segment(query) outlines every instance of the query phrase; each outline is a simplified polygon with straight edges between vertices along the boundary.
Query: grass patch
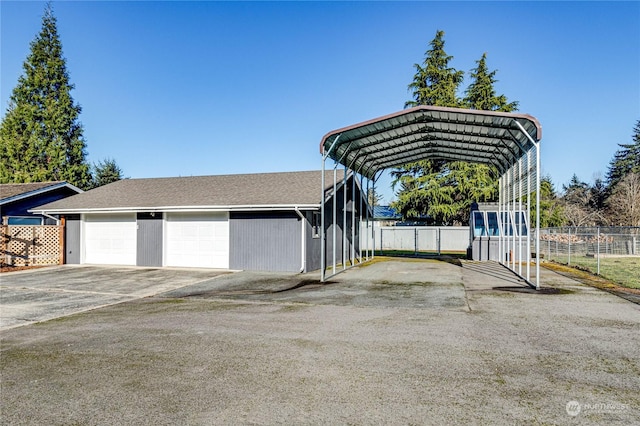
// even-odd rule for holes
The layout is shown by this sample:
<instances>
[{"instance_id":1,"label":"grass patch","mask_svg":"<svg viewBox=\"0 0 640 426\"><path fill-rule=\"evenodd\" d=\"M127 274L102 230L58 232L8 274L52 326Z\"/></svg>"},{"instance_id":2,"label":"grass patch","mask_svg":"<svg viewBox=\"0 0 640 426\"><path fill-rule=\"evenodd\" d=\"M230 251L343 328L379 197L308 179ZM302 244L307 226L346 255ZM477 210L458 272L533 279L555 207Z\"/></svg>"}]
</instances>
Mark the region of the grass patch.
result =
<instances>
[{"instance_id":1,"label":"grass patch","mask_svg":"<svg viewBox=\"0 0 640 426\"><path fill-rule=\"evenodd\" d=\"M640 289L640 257L600 257L600 272L599 276L611 281L615 284L629 288ZM592 275L597 275L597 265L598 259L581 255L571 256L570 265L568 256L553 257L553 261L588 273Z\"/></svg>"},{"instance_id":2,"label":"grass patch","mask_svg":"<svg viewBox=\"0 0 640 426\"><path fill-rule=\"evenodd\" d=\"M163 299L165 298L155 301L154 302L158 304L178 304L185 303L185 300L183 299L173 298L169 298Z\"/></svg>"},{"instance_id":3,"label":"grass patch","mask_svg":"<svg viewBox=\"0 0 640 426\"><path fill-rule=\"evenodd\" d=\"M640 289L621 286L612 281L600 276L594 275L586 271L574 268L567 265L546 261L542 265L546 268L571 278L582 283L611 293L615 294L632 302L640 305Z\"/></svg>"}]
</instances>

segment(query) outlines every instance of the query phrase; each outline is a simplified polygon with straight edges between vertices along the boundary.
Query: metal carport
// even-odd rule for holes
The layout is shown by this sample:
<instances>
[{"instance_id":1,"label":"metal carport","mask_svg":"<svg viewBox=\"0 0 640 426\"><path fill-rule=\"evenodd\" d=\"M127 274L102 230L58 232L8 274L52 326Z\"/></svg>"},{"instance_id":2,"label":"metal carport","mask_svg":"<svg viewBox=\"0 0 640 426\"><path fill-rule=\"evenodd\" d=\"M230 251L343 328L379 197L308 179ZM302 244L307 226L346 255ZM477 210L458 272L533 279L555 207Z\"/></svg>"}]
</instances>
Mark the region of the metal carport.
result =
<instances>
[{"instance_id":1,"label":"metal carport","mask_svg":"<svg viewBox=\"0 0 640 426\"><path fill-rule=\"evenodd\" d=\"M409 163L430 159L482 163L495 166L501 175L499 179L499 217L522 209L523 196L536 191L536 216L535 233L536 273L535 288L540 288L539 276L540 168L540 154L541 126L535 117L525 114L521 114L429 106L418 106L329 132L322 139L320 146L322 157L322 196L326 200L324 179L327 159L334 160L334 190L331 196L335 198L337 166L342 165L345 171L343 179L346 185L347 176L353 174L353 186L359 174L361 188L375 187L375 183L384 170ZM530 250L527 249L526 278L523 274L521 261L516 267L515 256L505 262L505 255L510 247L515 248L516 236L506 236L501 232L499 244L500 262L532 284L530 277ZM372 256L375 248L371 239L371 246L367 245L364 255L361 246L358 254L353 243L351 253L344 252L342 258L342 269L369 259L370 250ZM323 282L327 277L327 246L325 202L321 209L321 278ZM370 220L370 208L365 198L359 209L360 222ZM332 247L336 247L336 210L337 200L332 199L333 220ZM336 251L332 250L331 276L338 273ZM342 209L344 216L342 223L346 223L346 195ZM343 247L346 247L347 233L342 231ZM526 210L530 213L530 197L526 198ZM351 238L355 239L355 226L353 226ZM363 216L363 202L367 205ZM355 215L355 207L350 211Z\"/></svg>"}]
</instances>

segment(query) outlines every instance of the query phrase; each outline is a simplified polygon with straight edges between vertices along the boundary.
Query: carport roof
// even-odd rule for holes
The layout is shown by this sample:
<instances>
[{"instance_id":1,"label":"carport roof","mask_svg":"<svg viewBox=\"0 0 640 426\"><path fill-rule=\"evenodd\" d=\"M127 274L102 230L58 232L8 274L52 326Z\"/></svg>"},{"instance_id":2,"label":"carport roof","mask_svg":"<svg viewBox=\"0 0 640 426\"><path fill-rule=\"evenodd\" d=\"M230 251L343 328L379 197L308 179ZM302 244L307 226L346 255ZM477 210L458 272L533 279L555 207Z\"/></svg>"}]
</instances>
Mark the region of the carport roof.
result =
<instances>
[{"instance_id":1,"label":"carport roof","mask_svg":"<svg viewBox=\"0 0 640 426\"><path fill-rule=\"evenodd\" d=\"M329 132L321 139L320 152L326 157L330 158L371 179L375 177L378 171L426 159L436 159L450 161L465 161L495 165L502 174L534 146L529 137L537 142L542 137L540 124L535 117L525 114L521 114L428 106L418 106Z\"/></svg>"}]
</instances>

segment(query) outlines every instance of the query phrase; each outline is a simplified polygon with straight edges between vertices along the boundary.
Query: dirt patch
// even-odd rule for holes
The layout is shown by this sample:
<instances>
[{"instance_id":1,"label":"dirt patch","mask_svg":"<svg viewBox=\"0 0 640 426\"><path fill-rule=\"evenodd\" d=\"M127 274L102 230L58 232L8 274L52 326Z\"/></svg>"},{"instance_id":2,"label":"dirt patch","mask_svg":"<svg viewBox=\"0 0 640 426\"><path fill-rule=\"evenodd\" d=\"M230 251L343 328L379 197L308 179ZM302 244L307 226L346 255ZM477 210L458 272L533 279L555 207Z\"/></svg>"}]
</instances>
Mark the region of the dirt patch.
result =
<instances>
[{"instance_id":1,"label":"dirt patch","mask_svg":"<svg viewBox=\"0 0 640 426\"><path fill-rule=\"evenodd\" d=\"M520 293L524 293L540 295L550 295L571 294L576 293L572 290L550 287L544 287L539 289L535 289L530 287L518 286L499 286L497 287L493 287L493 290Z\"/></svg>"},{"instance_id":2,"label":"dirt patch","mask_svg":"<svg viewBox=\"0 0 640 426\"><path fill-rule=\"evenodd\" d=\"M37 269L45 267L46 266L19 266L5 265L1 265L0 268L0 273L4 273L20 271L26 270Z\"/></svg>"}]
</instances>

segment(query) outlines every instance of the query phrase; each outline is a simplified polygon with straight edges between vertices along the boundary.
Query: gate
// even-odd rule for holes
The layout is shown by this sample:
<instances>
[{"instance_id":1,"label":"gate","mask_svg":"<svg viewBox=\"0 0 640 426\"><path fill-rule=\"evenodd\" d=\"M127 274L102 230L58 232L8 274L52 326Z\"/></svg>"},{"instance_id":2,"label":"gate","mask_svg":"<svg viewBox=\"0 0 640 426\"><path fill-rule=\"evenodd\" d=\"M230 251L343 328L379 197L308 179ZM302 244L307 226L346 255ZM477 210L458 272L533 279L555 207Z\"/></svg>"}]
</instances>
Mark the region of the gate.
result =
<instances>
[{"instance_id":1,"label":"gate","mask_svg":"<svg viewBox=\"0 0 640 426\"><path fill-rule=\"evenodd\" d=\"M1 225L0 230L0 264L4 265L19 266L35 266L58 265L64 263L64 223L62 220L60 225Z\"/></svg>"}]
</instances>

